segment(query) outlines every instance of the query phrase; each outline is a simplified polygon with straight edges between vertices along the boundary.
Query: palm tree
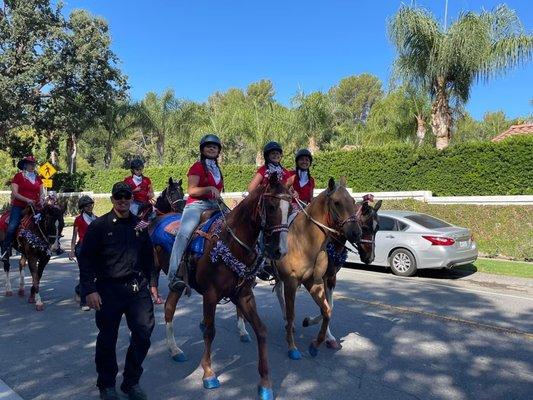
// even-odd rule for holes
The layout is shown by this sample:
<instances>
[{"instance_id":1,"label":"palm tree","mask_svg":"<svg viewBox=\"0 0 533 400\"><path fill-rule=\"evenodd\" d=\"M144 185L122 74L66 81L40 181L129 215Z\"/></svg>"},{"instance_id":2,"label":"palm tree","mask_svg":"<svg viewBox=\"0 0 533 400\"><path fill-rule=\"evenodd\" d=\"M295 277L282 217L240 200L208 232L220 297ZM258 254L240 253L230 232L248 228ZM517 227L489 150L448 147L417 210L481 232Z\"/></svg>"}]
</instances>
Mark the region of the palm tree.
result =
<instances>
[{"instance_id":1,"label":"palm tree","mask_svg":"<svg viewBox=\"0 0 533 400\"><path fill-rule=\"evenodd\" d=\"M463 13L448 29L442 28L433 15L424 9L402 6L389 23L389 36L399 54L395 62L395 71L406 81L428 92L432 98L431 125L438 149L446 148L451 137L452 115L451 100L457 105L465 104L469 99L471 88L475 80L487 80L530 60L533 53L533 36L527 34L515 12L503 4L490 11L484 11L479 14L471 12Z\"/></svg>"},{"instance_id":2,"label":"palm tree","mask_svg":"<svg viewBox=\"0 0 533 400\"><path fill-rule=\"evenodd\" d=\"M177 110L179 103L174 94L173 90L168 89L160 96L152 92L147 93L137 114L137 120L142 129L150 132L154 134L156 141L156 150L159 164L164 165L165 136L176 130L177 126L176 110Z\"/></svg>"},{"instance_id":3,"label":"palm tree","mask_svg":"<svg viewBox=\"0 0 533 400\"><path fill-rule=\"evenodd\" d=\"M137 104L130 104L126 102L118 102L109 106L101 120L101 124L107 133L105 144L104 164L106 168L109 168L112 158L112 149L117 140L125 136L130 130L136 126L137 122L135 116L139 112Z\"/></svg>"}]
</instances>

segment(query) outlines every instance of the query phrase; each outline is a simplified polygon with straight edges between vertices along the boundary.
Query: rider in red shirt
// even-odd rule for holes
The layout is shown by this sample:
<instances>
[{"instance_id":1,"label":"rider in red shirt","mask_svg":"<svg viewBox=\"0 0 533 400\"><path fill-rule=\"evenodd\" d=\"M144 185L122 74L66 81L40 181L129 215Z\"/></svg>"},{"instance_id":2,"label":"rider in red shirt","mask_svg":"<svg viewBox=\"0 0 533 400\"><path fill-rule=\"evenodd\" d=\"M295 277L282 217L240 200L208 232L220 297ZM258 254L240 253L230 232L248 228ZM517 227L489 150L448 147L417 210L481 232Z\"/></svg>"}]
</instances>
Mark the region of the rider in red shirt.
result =
<instances>
[{"instance_id":1,"label":"rider in red shirt","mask_svg":"<svg viewBox=\"0 0 533 400\"><path fill-rule=\"evenodd\" d=\"M86 195L82 195L78 201L78 209L82 212L75 218L74 222L73 233L71 243L71 250L69 253L69 259L74 261L74 257L78 258L81 251L82 242L89 225L96 219L96 215L93 214L94 203L93 199ZM75 288L76 295L80 297L80 306L83 311L87 311L91 309L86 305L85 298L81 296L79 284ZM78 236L79 240L76 242Z\"/></svg>"},{"instance_id":2,"label":"rider in red shirt","mask_svg":"<svg viewBox=\"0 0 533 400\"><path fill-rule=\"evenodd\" d=\"M283 152L281 145L275 141L271 141L264 146L263 153L265 164L259 168L249 185L247 191L250 192L257 188L260 184L267 184L270 174L275 173L279 173L282 183L286 183L291 175L289 171L282 166L281 163Z\"/></svg>"},{"instance_id":3,"label":"rider in red shirt","mask_svg":"<svg viewBox=\"0 0 533 400\"><path fill-rule=\"evenodd\" d=\"M209 134L203 137L200 142L200 160L194 163L190 168L188 172L188 198L184 208L179 229L176 235L171 254L169 265L169 287L171 291L178 292L184 289L187 286L183 279L184 272L181 267L181 261L190 238L200 221L201 215L204 211L217 208L220 195L224 188L224 182L222 174L218 164L218 159L223 145L217 135Z\"/></svg>"},{"instance_id":4,"label":"rider in red shirt","mask_svg":"<svg viewBox=\"0 0 533 400\"><path fill-rule=\"evenodd\" d=\"M130 162L131 176L125 177L124 182L128 184L131 188L133 193L133 200L130 207L131 214L138 215L140 207L149 203L153 200L154 194L151 180L147 177L143 175L144 164L142 160L138 159L135 159Z\"/></svg>"},{"instance_id":5,"label":"rider in red shirt","mask_svg":"<svg viewBox=\"0 0 533 400\"><path fill-rule=\"evenodd\" d=\"M2 254L2 260L8 262L11 251L11 247L14 236L22 218L22 213L25 208L30 205L35 207L41 205L44 197L44 191L41 179L35 171L36 159L31 155L20 160L17 165L20 171L12 178L11 182L12 188L10 217L5 239L2 244L1 248Z\"/></svg>"},{"instance_id":6,"label":"rider in red shirt","mask_svg":"<svg viewBox=\"0 0 533 400\"><path fill-rule=\"evenodd\" d=\"M299 149L295 156L295 162L296 166L295 170L291 171L291 176L288 181L287 184L293 188L298 195L299 200L307 204L309 204L313 198L313 193L315 186L315 182L310 172L310 168L313 158L311 152L307 149Z\"/></svg>"}]
</instances>

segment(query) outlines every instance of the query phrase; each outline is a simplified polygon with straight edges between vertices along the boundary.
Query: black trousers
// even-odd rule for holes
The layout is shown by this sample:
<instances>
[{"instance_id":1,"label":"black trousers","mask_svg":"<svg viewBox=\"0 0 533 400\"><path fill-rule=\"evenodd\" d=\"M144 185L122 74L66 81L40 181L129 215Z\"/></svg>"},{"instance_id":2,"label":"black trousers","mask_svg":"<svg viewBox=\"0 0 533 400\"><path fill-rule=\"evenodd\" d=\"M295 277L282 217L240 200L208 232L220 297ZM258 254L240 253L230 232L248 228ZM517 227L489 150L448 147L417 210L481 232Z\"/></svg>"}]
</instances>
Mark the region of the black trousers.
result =
<instances>
[{"instance_id":1,"label":"black trousers","mask_svg":"<svg viewBox=\"0 0 533 400\"><path fill-rule=\"evenodd\" d=\"M127 324L131 332L130 343L126 357L122 388L126 390L132 386L138 383L143 371L142 364L150 347L150 337L154 327L154 318L153 305L146 281L142 282L140 290L136 293L132 292L131 287L127 284L107 281L97 283L97 288L102 300L101 309L95 313L96 324L99 330L96 345L95 360L98 377L97 386L101 389L115 386L118 369L116 357L116 346L119 327L122 315L126 316Z\"/></svg>"}]
</instances>

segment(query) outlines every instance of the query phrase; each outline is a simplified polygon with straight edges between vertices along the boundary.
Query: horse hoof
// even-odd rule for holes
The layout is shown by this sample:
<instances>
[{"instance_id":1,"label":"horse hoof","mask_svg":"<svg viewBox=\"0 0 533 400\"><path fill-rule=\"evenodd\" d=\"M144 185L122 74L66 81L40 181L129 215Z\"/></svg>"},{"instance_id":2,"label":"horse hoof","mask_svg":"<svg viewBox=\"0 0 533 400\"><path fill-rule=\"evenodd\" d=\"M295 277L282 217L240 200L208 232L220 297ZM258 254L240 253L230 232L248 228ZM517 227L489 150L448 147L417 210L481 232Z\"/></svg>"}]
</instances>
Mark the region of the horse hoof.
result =
<instances>
[{"instance_id":1,"label":"horse hoof","mask_svg":"<svg viewBox=\"0 0 533 400\"><path fill-rule=\"evenodd\" d=\"M215 376L211 377L205 378L203 380L203 385L205 389L215 389L220 387L220 383L217 377Z\"/></svg>"},{"instance_id":2,"label":"horse hoof","mask_svg":"<svg viewBox=\"0 0 533 400\"><path fill-rule=\"evenodd\" d=\"M303 357L302 356L301 352L297 349L296 348L294 349L290 349L288 352L288 357L292 360L299 360Z\"/></svg>"},{"instance_id":3,"label":"horse hoof","mask_svg":"<svg viewBox=\"0 0 533 400\"><path fill-rule=\"evenodd\" d=\"M187 355L186 357L185 353L179 353L172 356L172 358L173 361L180 363L184 362L188 360Z\"/></svg>"},{"instance_id":4,"label":"horse hoof","mask_svg":"<svg viewBox=\"0 0 533 400\"><path fill-rule=\"evenodd\" d=\"M317 347L316 348L312 342L309 346L308 350L310 355L313 357L315 357L318 355L319 349Z\"/></svg>"},{"instance_id":5,"label":"horse hoof","mask_svg":"<svg viewBox=\"0 0 533 400\"><path fill-rule=\"evenodd\" d=\"M274 396L272 388L262 387L264 386L258 386L258 399L261 400L274 400Z\"/></svg>"},{"instance_id":6,"label":"horse hoof","mask_svg":"<svg viewBox=\"0 0 533 400\"><path fill-rule=\"evenodd\" d=\"M25 290L23 289L19 289L18 292L18 296L23 297L25 296Z\"/></svg>"},{"instance_id":7,"label":"horse hoof","mask_svg":"<svg viewBox=\"0 0 533 400\"><path fill-rule=\"evenodd\" d=\"M337 350L342 348L342 346L335 340L327 340L326 342L326 346L327 348Z\"/></svg>"},{"instance_id":8,"label":"horse hoof","mask_svg":"<svg viewBox=\"0 0 533 400\"><path fill-rule=\"evenodd\" d=\"M28 299L28 303L32 304L35 303L35 298L30 296Z\"/></svg>"},{"instance_id":9,"label":"horse hoof","mask_svg":"<svg viewBox=\"0 0 533 400\"><path fill-rule=\"evenodd\" d=\"M13 296L13 292L11 291L6 291L5 294L6 297L10 297Z\"/></svg>"},{"instance_id":10,"label":"horse hoof","mask_svg":"<svg viewBox=\"0 0 533 400\"><path fill-rule=\"evenodd\" d=\"M251 342L251 338L249 334L247 332L246 334L240 335L240 341L244 343L248 343Z\"/></svg>"},{"instance_id":11,"label":"horse hoof","mask_svg":"<svg viewBox=\"0 0 533 400\"><path fill-rule=\"evenodd\" d=\"M200 322L199 325L199 329L200 329L203 334L206 328L205 324L202 322Z\"/></svg>"},{"instance_id":12,"label":"horse hoof","mask_svg":"<svg viewBox=\"0 0 533 400\"><path fill-rule=\"evenodd\" d=\"M303 327L309 327L310 318L308 317L304 318L304 319L302 323Z\"/></svg>"},{"instance_id":13,"label":"horse hoof","mask_svg":"<svg viewBox=\"0 0 533 400\"><path fill-rule=\"evenodd\" d=\"M44 304L38 304L35 306L36 310L37 311L44 311Z\"/></svg>"}]
</instances>

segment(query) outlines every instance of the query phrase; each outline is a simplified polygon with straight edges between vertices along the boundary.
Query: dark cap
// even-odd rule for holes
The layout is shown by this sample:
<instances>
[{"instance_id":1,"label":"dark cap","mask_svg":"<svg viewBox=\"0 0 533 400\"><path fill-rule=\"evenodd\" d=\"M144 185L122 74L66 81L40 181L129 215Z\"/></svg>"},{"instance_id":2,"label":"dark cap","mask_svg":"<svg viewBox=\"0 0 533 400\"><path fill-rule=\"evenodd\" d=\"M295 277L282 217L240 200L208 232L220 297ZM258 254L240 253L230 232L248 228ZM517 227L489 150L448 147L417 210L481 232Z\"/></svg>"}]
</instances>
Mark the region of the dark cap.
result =
<instances>
[{"instance_id":1,"label":"dark cap","mask_svg":"<svg viewBox=\"0 0 533 400\"><path fill-rule=\"evenodd\" d=\"M120 192L126 192L131 194L133 193L131 187L126 183L122 181L115 183L112 188L112 193L110 194L114 195Z\"/></svg>"}]
</instances>

